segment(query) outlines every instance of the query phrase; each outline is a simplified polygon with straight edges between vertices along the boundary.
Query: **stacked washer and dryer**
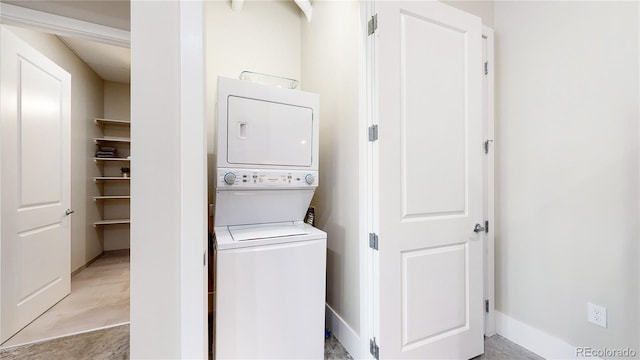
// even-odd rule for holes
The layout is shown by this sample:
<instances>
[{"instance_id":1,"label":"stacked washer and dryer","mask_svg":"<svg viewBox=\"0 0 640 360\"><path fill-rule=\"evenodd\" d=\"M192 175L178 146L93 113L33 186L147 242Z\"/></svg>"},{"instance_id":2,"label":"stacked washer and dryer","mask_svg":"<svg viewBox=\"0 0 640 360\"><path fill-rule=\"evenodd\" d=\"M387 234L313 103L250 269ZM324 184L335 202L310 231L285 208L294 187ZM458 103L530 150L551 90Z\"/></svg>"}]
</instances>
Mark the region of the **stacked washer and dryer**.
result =
<instances>
[{"instance_id":1,"label":"stacked washer and dryer","mask_svg":"<svg viewBox=\"0 0 640 360\"><path fill-rule=\"evenodd\" d=\"M303 221L318 182L319 128L319 96L312 93L220 77L218 81L217 144L215 197L216 297L215 355L217 359L258 358L297 359L324 358L324 334L326 234Z\"/></svg>"}]
</instances>

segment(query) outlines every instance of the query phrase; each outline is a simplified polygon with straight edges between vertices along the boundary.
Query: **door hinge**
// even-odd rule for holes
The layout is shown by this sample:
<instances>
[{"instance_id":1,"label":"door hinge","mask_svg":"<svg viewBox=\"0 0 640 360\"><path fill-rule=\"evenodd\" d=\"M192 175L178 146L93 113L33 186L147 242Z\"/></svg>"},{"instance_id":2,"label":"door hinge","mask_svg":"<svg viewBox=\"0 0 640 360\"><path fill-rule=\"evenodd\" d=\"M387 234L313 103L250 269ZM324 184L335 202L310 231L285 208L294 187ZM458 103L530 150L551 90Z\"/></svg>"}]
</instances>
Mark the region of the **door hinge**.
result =
<instances>
[{"instance_id":1,"label":"door hinge","mask_svg":"<svg viewBox=\"0 0 640 360\"><path fill-rule=\"evenodd\" d=\"M483 145L484 150L485 154L488 154L489 150L490 143L494 141L492 140L486 140Z\"/></svg>"},{"instance_id":2,"label":"door hinge","mask_svg":"<svg viewBox=\"0 0 640 360\"><path fill-rule=\"evenodd\" d=\"M377 14L374 14L370 19L368 22L367 27L368 35L370 35L374 34L377 29L378 25L377 18Z\"/></svg>"},{"instance_id":3,"label":"door hinge","mask_svg":"<svg viewBox=\"0 0 640 360\"><path fill-rule=\"evenodd\" d=\"M485 61L484 64L484 74L487 75L488 75L489 71L488 65L488 61Z\"/></svg>"},{"instance_id":4,"label":"door hinge","mask_svg":"<svg viewBox=\"0 0 640 360\"><path fill-rule=\"evenodd\" d=\"M369 141L373 142L374 141L378 140L378 125L373 125L368 128L369 137Z\"/></svg>"},{"instance_id":5,"label":"door hinge","mask_svg":"<svg viewBox=\"0 0 640 360\"><path fill-rule=\"evenodd\" d=\"M379 346L377 345L375 337L372 339L370 339L370 354L377 360L379 360Z\"/></svg>"},{"instance_id":6,"label":"door hinge","mask_svg":"<svg viewBox=\"0 0 640 360\"><path fill-rule=\"evenodd\" d=\"M485 311L487 313L489 313L489 299L486 299L484 303Z\"/></svg>"},{"instance_id":7,"label":"door hinge","mask_svg":"<svg viewBox=\"0 0 640 360\"><path fill-rule=\"evenodd\" d=\"M379 239L377 234L373 233L369 233L369 247L375 250L378 250L378 243Z\"/></svg>"}]
</instances>

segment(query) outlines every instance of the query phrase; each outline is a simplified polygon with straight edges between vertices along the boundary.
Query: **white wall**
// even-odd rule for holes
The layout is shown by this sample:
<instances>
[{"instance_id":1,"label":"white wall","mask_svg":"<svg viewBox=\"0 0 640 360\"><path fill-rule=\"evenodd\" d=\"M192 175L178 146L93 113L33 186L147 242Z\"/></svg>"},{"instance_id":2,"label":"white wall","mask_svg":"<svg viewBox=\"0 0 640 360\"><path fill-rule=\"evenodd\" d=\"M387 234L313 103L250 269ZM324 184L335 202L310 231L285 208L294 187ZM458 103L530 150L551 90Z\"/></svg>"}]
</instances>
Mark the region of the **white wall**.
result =
<instances>
[{"instance_id":1,"label":"white wall","mask_svg":"<svg viewBox=\"0 0 640 360\"><path fill-rule=\"evenodd\" d=\"M639 2L495 2L496 54L496 308L501 312L575 346L639 349L639 294L638 263L639 215L639 68ZM607 307L608 328L604 329L586 322L588 301Z\"/></svg>"},{"instance_id":2,"label":"white wall","mask_svg":"<svg viewBox=\"0 0 640 360\"><path fill-rule=\"evenodd\" d=\"M213 177L214 157L214 138L215 108L217 100L217 76L233 78L238 78L241 72L245 70L296 79L300 79L300 11L293 1L245 1L242 11L232 11L228 1L207 1L205 5L206 13L207 100L206 115L209 122L208 131L209 176ZM213 179L209 178L209 203L213 198Z\"/></svg>"},{"instance_id":3,"label":"white wall","mask_svg":"<svg viewBox=\"0 0 640 360\"><path fill-rule=\"evenodd\" d=\"M206 168L205 159L206 153L204 107L204 78L203 21L204 11L202 2L194 1L169 2L157 1L150 2L134 1L131 5L131 118L132 152L133 156L131 164L136 174L131 179L131 238L136 239L131 244L131 308L130 353L132 359L206 359L206 267L203 263L206 253Z\"/></svg>"},{"instance_id":4,"label":"white wall","mask_svg":"<svg viewBox=\"0 0 640 360\"><path fill-rule=\"evenodd\" d=\"M104 118L111 119L131 120L130 113L130 84L119 83L108 81L104 81ZM105 251L124 249L130 248L130 225L122 225L102 226ZM123 218L130 218L130 201L126 200L111 200L102 202L104 218L108 219ZM130 192L130 186L127 182L113 181L103 185L105 195L128 195ZM114 136L130 137L130 131L125 127L115 126L105 128L105 135ZM105 162L105 175L117 176L121 175L120 167L127 166L126 163L113 163ZM122 157L129 155L127 147L123 147L120 151L119 156Z\"/></svg>"},{"instance_id":5,"label":"white wall","mask_svg":"<svg viewBox=\"0 0 640 360\"><path fill-rule=\"evenodd\" d=\"M331 329L343 344L349 346L350 339L360 337L360 310L364 299L360 299L360 217L363 213L360 207L360 191L362 180L360 173L360 140L365 133L360 120L360 82L364 64L364 46L362 42L362 22L360 16L360 4L356 1L314 1L313 6L313 19L311 23L302 22L301 51L302 89L320 94L320 184L312 202L316 209L317 226L327 232L327 303L335 313L327 316L337 316L344 320L342 324ZM358 349L347 349L355 354Z\"/></svg>"},{"instance_id":6,"label":"white wall","mask_svg":"<svg viewBox=\"0 0 640 360\"><path fill-rule=\"evenodd\" d=\"M132 2L131 7L131 117L137 120L131 123L131 136L137 140L130 145L135 158L131 162L131 167L136 169L136 176L131 178L131 194L135 201L131 201L131 237L137 240L131 244L131 358L180 358L180 326L180 190L180 79L179 28L179 2ZM163 74L162 81L158 81L158 74ZM162 146L156 146L161 138ZM152 10L155 16L148 16Z\"/></svg>"},{"instance_id":7,"label":"white wall","mask_svg":"<svg viewBox=\"0 0 640 360\"><path fill-rule=\"evenodd\" d=\"M98 189L91 179L95 176L99 176L99 171L92 159L95 151L95 145L91 139L99 134L99 130L93 123L93 117L102 117L103 111L103 81L88 65L81 60L62 42L56 36L23 28L8 26L10 30L43 54L70 73L72 78L71 90L71 207L76 212L72 215L71 224L71 271L74 271L102 253L103 245L101 235L92 225L99 217L99 210L92 198L98 194Z\"/></svg>"}]
</instances>

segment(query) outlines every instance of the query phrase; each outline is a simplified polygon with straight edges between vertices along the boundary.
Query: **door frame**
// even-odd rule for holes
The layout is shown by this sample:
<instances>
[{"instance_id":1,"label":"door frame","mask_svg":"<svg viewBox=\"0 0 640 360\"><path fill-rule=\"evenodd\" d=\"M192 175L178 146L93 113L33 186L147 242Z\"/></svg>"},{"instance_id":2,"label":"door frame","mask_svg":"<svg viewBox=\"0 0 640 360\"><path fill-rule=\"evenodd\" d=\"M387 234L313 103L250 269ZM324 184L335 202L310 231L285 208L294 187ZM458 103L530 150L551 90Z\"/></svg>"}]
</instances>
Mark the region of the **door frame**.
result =
<instances>
[{"instance_id":1,"label":"door frame","mask_svg":"<svg viewBox=\"0 0 640 360\"><path fill-rule=\"evenodd\" d=\"M495 323L495 231L496 227L495 218L495 143L494 123L495 119L494 114L494 71L495 67L494 60L494 30L487 26L483 25L482 30L482 35L485 40L486 51L487 71L486 77L487 85L486 98L483 96L486 109L486 118L483 119L483 126L485 141L488 141L487 152L485 156L485 162L483 167L486 175L484 185L484 196L485 218L489 223L490 228L484 239L484 250L485 250L483 262L484 271L484 298L489 301L488 310L485 314L485 336L491 336L496 334Z\"/></svg>"},{"instance_id":2,"label":"door frame","mask_svg":"<svg viewBox=\"0 0 640 360\"><path fill-rule=\"evenodd\" d=\"M379 175L374 159L377 155L372 143L363 140L360 147L361 161L367 164L361 171L361 189L366 189L366 195L361 200L361 207L364 219L361 219L362 228L360 238L360 270L360 320L361 328L359 354L351 354L358 358L374 358L370 353L370 340L380 333L379 310L379 300L380 293L379 284L374 280L379 278L379 257L378 252L369 248L369 233L376 233L378 210L377 184L372 180ZM495 146L494 125L494 30L487 26L482 25L482 38L486 39L487 69L487 90L485 102L487 115L483 120L483 138L490 141L483 168L487 175L483 184L485 219L490 223L490 231L484 236L483 245L484 250L483 258L484 299L489 300L489 307L484 319L484 336L491 336L495 334L495 269L494 260L495 239L493 231L496 227L494 209L494 171ZM366 64L365 78L362 83L365 98L360 122L363 134L367 133L370 126L378 123L375 100L377 96L378 82L374 61L376 54L374 36L368 36L365 31L364 36ZM363 28L367 29L369 19L376 13L374 0L366 0L361 11Z\"/></svg>"},{"instance_id":3,"label":"door frame","mask_svg":"<svg viewBox=\"0 0 640 360\"><path fill-rule=\"evenodd\" d=\"M360 189L364 189L364 193L360 197L360 221L361 227L360 238L360 343L358 348L359 354L350 354L355 358L365 359L372 358L370 351L370 341L379 328L379 320L377 314L378 284L373 280L377 278L378 259L375 253L369 246L369 235L377 226L373 210L377 208L377 198L371 194L376 194L374 179L376 175L373 160L376 149L366 137L362 135L360 143L360 176L361 182ZM364 50L364 68L365 73L361 81L361 97L364 96L363 104L361 110L360 123L362 134L367 134L369 127L374 123L375 115L374 100L377 96L377 78L374 74L375 42L373 36L369 36L367 31L362 31ZM376 13L375 9L376 1L372 0L361 1L361 29L367 29L369 19Z\"/></svg>"}]
</instances>

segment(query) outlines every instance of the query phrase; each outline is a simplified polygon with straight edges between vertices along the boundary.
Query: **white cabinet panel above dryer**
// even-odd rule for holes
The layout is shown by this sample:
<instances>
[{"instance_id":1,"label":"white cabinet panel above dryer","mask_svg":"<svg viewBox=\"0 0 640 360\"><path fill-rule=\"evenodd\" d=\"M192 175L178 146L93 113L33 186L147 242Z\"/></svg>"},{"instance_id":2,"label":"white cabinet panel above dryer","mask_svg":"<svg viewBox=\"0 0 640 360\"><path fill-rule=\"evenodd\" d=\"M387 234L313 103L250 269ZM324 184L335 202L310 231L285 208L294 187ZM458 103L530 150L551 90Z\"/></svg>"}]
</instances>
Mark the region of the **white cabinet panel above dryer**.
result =
<instances>
[{"instance_id":1,"label":"white cabinet panel above dryer","mask_svg":"<svg viewBox=\"0 0 640 360\"><path fill-rule=\"evenodd\" d=\"M227 101L227 162L236 165L241 164L258 166L262 165L311 166L312 162L313 120L313 112L311 108L233 96L228 96Z\"/></svg>"}]
</instances>

